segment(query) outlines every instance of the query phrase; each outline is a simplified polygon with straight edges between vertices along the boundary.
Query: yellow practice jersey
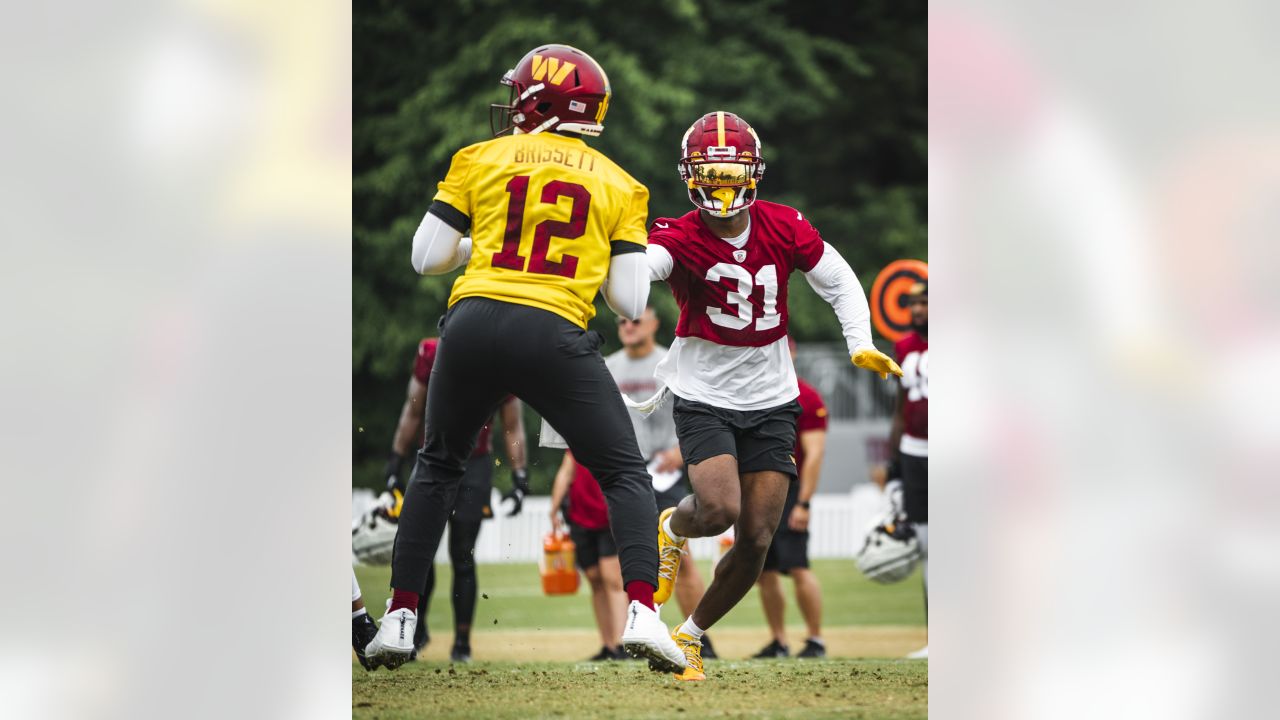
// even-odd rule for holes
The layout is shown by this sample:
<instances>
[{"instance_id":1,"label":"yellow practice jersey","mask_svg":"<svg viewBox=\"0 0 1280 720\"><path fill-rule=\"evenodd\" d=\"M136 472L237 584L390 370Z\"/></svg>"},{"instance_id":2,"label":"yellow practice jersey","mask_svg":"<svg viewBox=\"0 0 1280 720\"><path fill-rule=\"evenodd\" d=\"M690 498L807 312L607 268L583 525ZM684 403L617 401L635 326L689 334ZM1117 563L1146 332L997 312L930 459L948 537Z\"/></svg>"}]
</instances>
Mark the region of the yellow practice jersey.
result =
<instances>
[{"instance_id":1,"label":"yellow practice jersey","mask_svg":"<svg viewBox=\"0 0 1280 720\"><path fill-rule=\"evenodd\" d=\"M544 133L500 137L464 148L454 155L447 177L440 184L434 200L448 205L470 221L473 251L465 272L454 284L449 306L466 297L478 296L545 309L584 327L595 312L593 300L606 276L613 253L642 250L647 242L648 190L604 155L577 138ZM466 220L458 216L453 224L465 225Z\"/></svg>"}]
</instances>

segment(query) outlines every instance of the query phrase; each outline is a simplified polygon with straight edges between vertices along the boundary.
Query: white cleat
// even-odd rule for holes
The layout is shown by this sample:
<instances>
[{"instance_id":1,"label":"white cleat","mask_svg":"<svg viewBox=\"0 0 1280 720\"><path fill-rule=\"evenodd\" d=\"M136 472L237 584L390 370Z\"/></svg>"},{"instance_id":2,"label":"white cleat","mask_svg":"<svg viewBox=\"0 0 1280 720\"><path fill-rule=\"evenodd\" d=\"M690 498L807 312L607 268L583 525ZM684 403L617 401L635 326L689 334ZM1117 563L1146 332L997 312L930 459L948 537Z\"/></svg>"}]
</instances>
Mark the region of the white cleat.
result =
<instances>
[{"instance_id":1,"label":"white cleat","mask_svg":"<svg viewBox=\"0 0 1280 720\"><path fill-rule=\"evenodd\" d=\"M628 608L622 641L623 649L633 657L649 659L651 669L663 672L682 673L687 665L684 652L678 647L656 611L649 608L636 601L632 601Z\"/></svg>"},{"instance_id":2,"label":"white cleat","mask_svg":"<svg viewBox=\"0 0 1280 720\"><path fill-rule=\"evenodd\" d=\"M906 657L908 659L928 659L928 645L921 649L908 654Z\"/></svg>"},{"instance_id":3,"label":"white cleat","mask_svg":"<svg viewBox=\"0 0 1280 720\"><path fill-rule=\"evenodd\" d=\"M414 612L406 608L402 608L384 615L377 634L365 649L365 656L371 671L382 665L392 671L409 660L414 649L413 642L417 619Z\"/></svg>"}]
</instances>

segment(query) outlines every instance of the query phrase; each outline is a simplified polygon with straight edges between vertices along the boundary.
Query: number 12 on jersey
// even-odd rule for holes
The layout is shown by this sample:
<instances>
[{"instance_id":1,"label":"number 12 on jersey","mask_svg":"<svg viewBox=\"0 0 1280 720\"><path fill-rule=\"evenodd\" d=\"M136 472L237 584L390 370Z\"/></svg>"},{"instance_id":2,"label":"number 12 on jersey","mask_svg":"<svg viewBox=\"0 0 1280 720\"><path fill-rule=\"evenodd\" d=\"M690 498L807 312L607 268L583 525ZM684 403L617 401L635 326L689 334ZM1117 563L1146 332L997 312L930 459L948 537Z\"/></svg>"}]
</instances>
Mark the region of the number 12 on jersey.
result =
<instances>
[{"instance_id":1,"label":"number 12 on jersey","mask_svg":"<svg viewBox=\"0 0 1280 720\"><path fill-rule=\"evenodd\" d=\"M753 321L753 308L750 297L756 284L763 288L763 315L755 320L755 331L763 331L777 327L781 321L777 308L778 284L776 266L772 264L762 266L753 278L749 271L740 266L722 262L714 265L707 271L705 278L708 282L717 283L722 279L730 279L737 282L737 291L728 291L726 300L737 307L737 315L723 312L720 308L709 306L705 310L712 323L734 330L743 330Z\"/></svg>"},{"instance_id":2,"label":"number 12 on jersey","mask_svg":"<svg viewBox=\"0 0 1280 720\"><path fill-rule=\"evenodd\" d=\"M591 198L589 191L580 184L556 180L546 183L539 197L542 203L556 205L561 197L570 197L573 201L569 221L545 220L535 226L531 255L526 268L526 257L519 255L519 249L530 180L530 176L516 176L509 181L505 189L510 195L502 249L493 255L490 265L515 270L573 278L576 274L578 257L564 252L558 262L547 259L552 236L567 240L579 238L585 233Z\"/></svg>"}]
</instances>

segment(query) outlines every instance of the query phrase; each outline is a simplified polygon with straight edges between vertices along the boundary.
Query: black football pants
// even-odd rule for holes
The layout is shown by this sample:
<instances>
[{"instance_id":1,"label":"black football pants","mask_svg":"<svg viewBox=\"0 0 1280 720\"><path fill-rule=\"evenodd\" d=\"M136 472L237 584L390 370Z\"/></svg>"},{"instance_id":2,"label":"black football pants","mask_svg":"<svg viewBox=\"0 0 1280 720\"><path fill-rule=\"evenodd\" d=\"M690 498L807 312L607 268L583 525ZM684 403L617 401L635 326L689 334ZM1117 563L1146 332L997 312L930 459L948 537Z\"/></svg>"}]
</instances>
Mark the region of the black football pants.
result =
<instances>
[{"instance_id":1,"label":"black football pants","mask_svg":"<svg viewBox=\"0 0 1280 720\"><path fill-rule=\"evenodd\" d=\"M598 479L608 505L611 526L618 550L624 582L640 580L657 586L656 506L651 481L640 453L627 409L598 349L602 339L549 311L482 298L466 298L456 303L444 317L437 356L428 384L424 446L418 453L405 495L392 562L392 588L420 592L453 508L460 482L482 427L506 395L515 395L532 407L564 437L575 457Z\"/></svg>"}]
</instances>

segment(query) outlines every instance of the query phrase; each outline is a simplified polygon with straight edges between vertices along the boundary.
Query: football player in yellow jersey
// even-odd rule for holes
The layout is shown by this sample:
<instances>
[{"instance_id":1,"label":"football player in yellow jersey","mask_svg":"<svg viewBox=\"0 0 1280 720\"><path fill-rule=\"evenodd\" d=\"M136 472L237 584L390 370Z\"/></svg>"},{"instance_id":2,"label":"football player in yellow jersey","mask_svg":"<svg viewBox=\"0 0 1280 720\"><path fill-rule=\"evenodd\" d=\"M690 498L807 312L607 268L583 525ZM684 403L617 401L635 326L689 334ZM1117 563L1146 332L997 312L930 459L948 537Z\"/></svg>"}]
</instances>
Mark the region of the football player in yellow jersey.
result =
<instances>
[{"instance_id":1,"label":"football player in yellow jersey","mask_svg":"<svg viewBox=\"0 0 1280 720\"><path fill-rule=\"evenodd\" d=\"M412 653L418 598L481 427L504 398L513 394L531 406L563 436L575 457L597 477L608 504L629 604L621 645L633 656L648 658L655 669L680 673L687 663L653 606L658 569L655 498L626 407L600 353L601 335L585 330L598 290L618 315L635 320L643 313L648 296L647 227L648 190L580 137L601 134L611 92L605 71L586 53L565 45L545 45L530 52L502 79L511 89L511 104L493 107L507 118L493 139L460 149L413 239L412 263L420 274L444 274L466 263L466 272L455 282L440 329L440 341L427 395L425 437L406 491L392 560L392 601L378 634L365 650L368 663L395 669Z\"/></svg>"}]
</instances>

